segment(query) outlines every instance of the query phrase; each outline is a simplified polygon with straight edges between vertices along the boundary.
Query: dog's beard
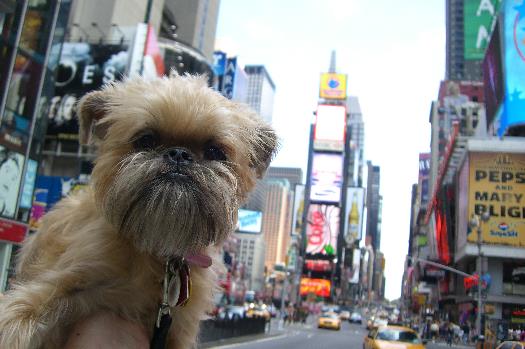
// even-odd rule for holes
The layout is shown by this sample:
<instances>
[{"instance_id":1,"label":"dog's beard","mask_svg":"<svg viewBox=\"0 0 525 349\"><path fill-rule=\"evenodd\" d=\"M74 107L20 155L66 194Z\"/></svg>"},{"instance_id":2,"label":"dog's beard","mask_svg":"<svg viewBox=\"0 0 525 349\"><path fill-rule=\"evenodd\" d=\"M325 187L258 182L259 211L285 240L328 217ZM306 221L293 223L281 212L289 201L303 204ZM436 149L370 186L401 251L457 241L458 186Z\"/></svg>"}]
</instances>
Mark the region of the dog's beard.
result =
<instances>
[{"instance_id":1,"label":"dog's beard","mask_svg":"<svg viewBox=\"0 0 525 349\"><path fill-rule=\"evenodd\" d=\"M139 250L163 257L182 256L188 253L195 253L212 244L223 241L235 227L238 207L237 192L237 180L233 172L224 163L210 162L210 167L195 162L177 172L164 161L160 155L154 152L144 152L130 155L121 161L115 177L107 193L103 193L103 209L107 218L125 237L129 238Z\"/></svg>"}]
</instances>

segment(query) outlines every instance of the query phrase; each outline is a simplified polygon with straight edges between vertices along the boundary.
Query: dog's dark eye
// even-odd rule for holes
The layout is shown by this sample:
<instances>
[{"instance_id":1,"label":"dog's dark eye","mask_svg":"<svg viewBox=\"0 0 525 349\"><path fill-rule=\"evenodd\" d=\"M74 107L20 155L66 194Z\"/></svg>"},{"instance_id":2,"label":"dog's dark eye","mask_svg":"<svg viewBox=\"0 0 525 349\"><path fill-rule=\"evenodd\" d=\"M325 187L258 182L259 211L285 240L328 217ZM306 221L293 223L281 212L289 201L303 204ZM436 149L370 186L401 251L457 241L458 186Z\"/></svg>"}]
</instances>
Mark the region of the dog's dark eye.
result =
<instances>
[{"instance_id":1,"label":"dog's dark eye","mask_svg":"<svg viewBox=\"0 0 525 349\"><path fill-rule=\"evenodd\" d=\"M208 160L221 161L226 161L227 159L226 155L222 149L216 146L211 145L207 147L204 153L204 158Z\"/></svg>"},{"instance_id":2,"label":"dog's dark eye","mask_svg":"<svg viewBox=\"0 0 525 349\"><path fill-rule=\"evenodd\" d=\"M151 133L146 133L134 140L133 144L136 149L141 150L149 150L155 148L157 145L157 138L155 134Z\"/></svg>"}]
</instances>

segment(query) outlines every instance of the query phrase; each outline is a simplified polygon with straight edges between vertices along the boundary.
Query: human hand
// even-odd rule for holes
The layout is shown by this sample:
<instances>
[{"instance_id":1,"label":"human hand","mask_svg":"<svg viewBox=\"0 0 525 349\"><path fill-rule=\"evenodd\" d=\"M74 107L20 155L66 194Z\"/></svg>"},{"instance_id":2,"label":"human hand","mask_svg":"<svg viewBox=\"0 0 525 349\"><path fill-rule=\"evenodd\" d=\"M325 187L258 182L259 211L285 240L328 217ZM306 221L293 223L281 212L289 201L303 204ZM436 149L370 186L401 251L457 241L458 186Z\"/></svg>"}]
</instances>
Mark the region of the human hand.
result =
<instances>
[{"instance_id":1,"label":"human hand","mask_svg":"<svg viewBox=\"0 0 525 349\"><path fill-rule=\"evenodd\" d=\"M149 349L149 339L147 335L146 330L139 325L123 319L112 313L100 313L80 321L73 329L66 344L65 349L119 349L123 348L132 349Z\"/></svg>"}]
</instances>

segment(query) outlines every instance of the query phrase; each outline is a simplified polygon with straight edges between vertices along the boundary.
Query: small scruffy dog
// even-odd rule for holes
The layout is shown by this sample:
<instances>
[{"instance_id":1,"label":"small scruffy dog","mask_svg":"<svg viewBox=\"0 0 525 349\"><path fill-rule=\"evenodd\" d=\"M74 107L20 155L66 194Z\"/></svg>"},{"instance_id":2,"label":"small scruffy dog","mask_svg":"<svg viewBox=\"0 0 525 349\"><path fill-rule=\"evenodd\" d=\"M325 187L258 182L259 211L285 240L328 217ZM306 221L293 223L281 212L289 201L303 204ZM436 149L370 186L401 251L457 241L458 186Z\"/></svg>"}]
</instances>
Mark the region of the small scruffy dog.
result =
<instances>
[{"instance_id":1,"label":"small scruffy dog","mask_svg":"<svg viewBox=\"0 0 525 349\"><path fill-rule=\"evenodd\" d=\"M205 77L177 76L149 81L138 78L105 86L102 90L88 94L79 102L80 142L96 144L98 152L89 188L63 200L44 218L39 232L26 241L19 257L15 287L2 298L0 306L0 349L62 348L74 325L83 319L103 311L108 311L144 326L152 334L163 292L162 285L165 273L165 262L172 257L214 261L209 268L190 264L192 289L187 305L170 311L173 318L167 341L167 348L188 349L195 343L200 321L212 307L218 272L223 268L220 253L221 244L236 225L238 209L257 179L263 175L277 147L275 132L246 106L234 103L207 87Z\"/></svg>"}]
</instances>

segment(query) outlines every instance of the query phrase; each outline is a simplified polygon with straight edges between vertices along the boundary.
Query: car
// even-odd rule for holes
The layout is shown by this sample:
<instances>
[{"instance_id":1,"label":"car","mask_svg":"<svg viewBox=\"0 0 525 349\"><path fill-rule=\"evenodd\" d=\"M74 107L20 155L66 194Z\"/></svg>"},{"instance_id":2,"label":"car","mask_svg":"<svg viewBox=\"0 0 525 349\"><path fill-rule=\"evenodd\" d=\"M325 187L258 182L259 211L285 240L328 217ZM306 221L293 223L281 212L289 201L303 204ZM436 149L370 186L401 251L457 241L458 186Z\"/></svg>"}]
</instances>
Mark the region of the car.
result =
<instances>
[{"instance_id":1,"label":"car","mask_svg":"<svg viewBox=\"0 0 525 349\"><path fill-rule=\"evenodd\" d=\"M498 349L524 349L525 347L525 342L515 341L505 341L500 344L500 345L495 348Z\"/></svg>"},{"instance_id":2,"label":"car","mask_svg":"<svg viewBox=\"0 0 525 349\"><path fill-rule=\"evenodd\" d=\"M362 316L361 314L357 312L353 312L348 320L351 324L352 323L362 324Z\"/></svg>"},{"instance_id":3,"label":"car","mask_svg":"<svg viewBox=\"0 0 525 349\"><path fill-rule=\"evenodd\" d=\"M219 310L217 317L220 320L238 320L243 318L246 316L246 312L244 307L242 306L233 306L229 305L224 308Z\"/></svg>"},{"instance_id":4,"label":"car","mask_svg":"<svg viewBox=\"0 0 525 349\"><path fill-rule=\"evenodd\" d=\"M246 317L249 318L264 318L268 322L271 318L271 314L266 305L265 304L261 305L254 305L252 304L254 303L250 304L249 308L246 312Z\"/></svg>"},{"instance_id":5,"label":"car","mask_svg":"<svg viewBox=\"0 0 525 349\"><path fill-rule=\"evenodd\" d=\"M426 341L422 341L417 332L409 328L400 326L382 326L371 329L364 339L363 349L390 349L395 347L397 349L425 349Z\"/></svg>"},{"instance_id":6,"label":"car","mask_svg":"<svg viewBox=\"0 0 525 349\"><path fill-rule=\"evenodd\" d=\"M346 310L342 310L339 314L341 320L347 321L350 320L350 316L351 316L350 312Z\"/></svg>"},{"instance_id":7,"label":"car","mask_svg":"<svg viewBox=\"0 0 525 349\"><path fill-rule=\"evenodd\" d=\"M341 320L337 314L333 312L328 312L330 313L325 313L319 316L318 321L318 328L325 328L339 330L341 329Z\"/></svg>"}]
</instances>

